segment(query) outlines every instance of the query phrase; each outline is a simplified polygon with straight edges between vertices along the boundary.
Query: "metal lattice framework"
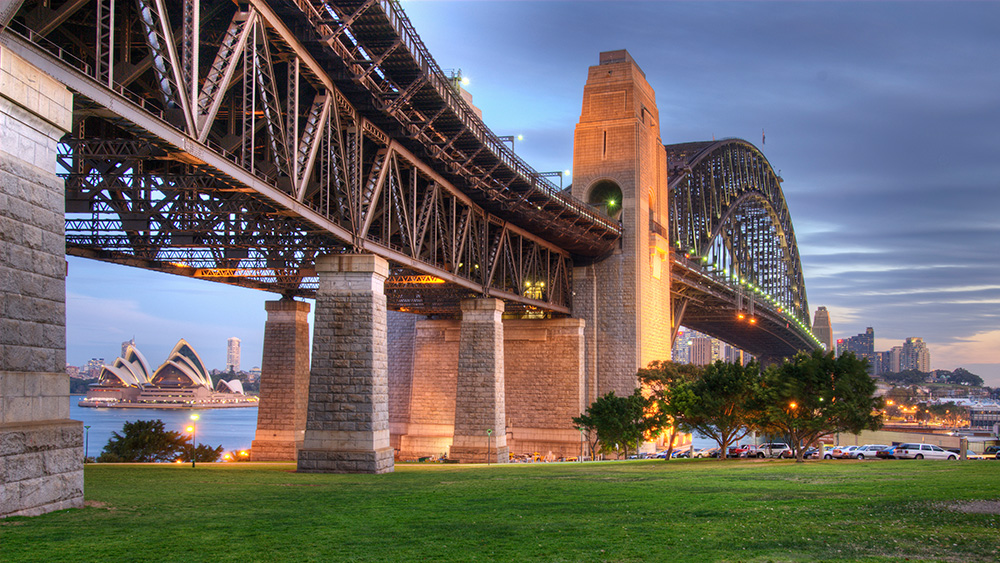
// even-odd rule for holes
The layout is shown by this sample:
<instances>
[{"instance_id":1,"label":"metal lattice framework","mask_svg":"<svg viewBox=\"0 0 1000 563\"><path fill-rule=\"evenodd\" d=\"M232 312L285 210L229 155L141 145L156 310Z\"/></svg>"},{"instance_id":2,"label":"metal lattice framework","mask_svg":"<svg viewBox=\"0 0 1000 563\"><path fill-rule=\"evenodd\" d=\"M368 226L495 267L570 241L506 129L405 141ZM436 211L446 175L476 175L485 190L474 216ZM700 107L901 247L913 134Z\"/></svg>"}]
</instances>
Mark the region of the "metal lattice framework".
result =
<instances>
[{"instance_id":1,"label":"metal lattice framework","mask_svg":"<svg viewBox=\"0 0 1000 563\"><path fill-rule=\"evenodd\" d=\"M675 328L681 324L714 335L759 355L787 356L797 350L817 348L820 343L811 332L804 279L790 216L780 185L781 181L761 152L750 143L737 139L666 146L670 168L670 243L676 252L672 269L675 318Z\"/></svg>"},{"instance_id":2,"label":"metal lattice framework","mask_svg":"<svg viewBox=\"0 0 1000 563\"><path fill-rule=\"evenodd\" d=\"M430 275L448 284L391 283L390 306L429 313L453 311L458 298L481 293L503 298L512 304L569 313L571 256L591 260L609 251L621 234L621 226L565 194L521 161L478 119L431 58L400 9L388 0L359 2L144 0L26 0L2 36L3 44L75 91L74 130L61 146L60 169L67 181L67 244L70 253L305 297L316 291L313 259L322 252L373 252L391 261L394 276Z\"/></svg>"}]
</instances>

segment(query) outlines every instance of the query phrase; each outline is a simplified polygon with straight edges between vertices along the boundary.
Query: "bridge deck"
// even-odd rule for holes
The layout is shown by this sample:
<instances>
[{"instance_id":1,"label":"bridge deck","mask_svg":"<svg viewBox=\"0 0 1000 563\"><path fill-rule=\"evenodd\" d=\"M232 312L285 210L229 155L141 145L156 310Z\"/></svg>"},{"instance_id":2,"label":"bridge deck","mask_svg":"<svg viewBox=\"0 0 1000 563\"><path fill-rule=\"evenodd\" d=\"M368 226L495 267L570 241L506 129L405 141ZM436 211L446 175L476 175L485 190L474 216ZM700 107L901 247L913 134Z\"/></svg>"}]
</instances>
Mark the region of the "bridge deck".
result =
<instances>
[{"instance_id":1,"label":"bridge deck","mask_svg":"<svg viewBox=\"0 0 1000 563\"><path fill-rule=\"evenodd\" d=\"M559 246L587 262L610 251L623 232L621 225L567 194L530 167L498 138L463 100L426 49L403 12L388 0L319 2L284 0L272 3L276 12L285 20L314 57L329 68L332 81L359 111L446 177L484 209Z\"/></svg>"}]
</instances>

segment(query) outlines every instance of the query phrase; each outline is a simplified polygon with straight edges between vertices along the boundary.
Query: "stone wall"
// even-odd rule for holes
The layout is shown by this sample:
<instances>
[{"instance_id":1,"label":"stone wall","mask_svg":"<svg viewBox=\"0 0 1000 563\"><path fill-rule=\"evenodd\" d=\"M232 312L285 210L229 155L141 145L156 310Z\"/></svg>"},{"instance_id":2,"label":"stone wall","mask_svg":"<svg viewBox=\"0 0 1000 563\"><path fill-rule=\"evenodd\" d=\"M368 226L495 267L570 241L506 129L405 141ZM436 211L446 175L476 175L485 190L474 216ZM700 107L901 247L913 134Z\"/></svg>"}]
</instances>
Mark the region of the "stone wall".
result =
<instances>
[{"instance_id":1,"label":"stone wall","mask_svg":"<svg viewBox=\"0 0 1000 563\"><path fill-rule=\"evenodd\" d=\"M583 336L586 323L579 319L523 320L503 320L505 405L508 449L514 453L537 452L545 454L551 451L557 456L578 454L580 438L571 421L590 401L585 399L584 345ZM449 453L454 431L460 328L459 320L420 320L415 321L412 384L408 405L397 405L405 397L390 391L393 401L389 411L400 412L407 407L411 416L405 426L393 424L393 434L404 428L407 434L391 437L403 460ZM390 331L390 350L398 337ZM402 374L396 374L390 383L391 389Z\"/></svg>"},{"instance_id":2,"label":"stone wall","mask_svg":"<svg viewBox=\"0 0 1000 563\"><path fill-rule=\"evenodd\" d=\"M544 455L550 452L557 457L579 454L580 433L572 426L572 418L580 415L588 404L585 400L584 359L584 337L585 321L568 318L548 320L508 320L504 322L508 448L515 454L539 452Z\"/></svg>"},{"instance_id":3,"label":"stone wall","mask_svg":"<svg viewBox=\"0 0 1000 563\"><path fill-rule=\"evenodd\" d=\"M0 492L0 516L31 515L83 505L83 424L69 419L69 379L65 372L65 260L63 183L55 174L56 142L71 125L72 96L65 88L6 49L0 47Z\"/></svg>"},{"instance_id":4,"label":"stone wall","mask_svg":"<svg viewBox=\"0 0 1000 563\"><path fill-rule=\"evenodd\" d=\"M400 412L409 409L409 417L405 424L405 434L401 434L398 439L399 457L408 459L446 454L451 446L454 428L460 325L458 320L422 320L416 320L414 326L411 388L407 403L391 405L390 410ZM394 386L406 376L393 370L396 375L390 385ZM399 335L390 332L390 350L394 347ZM394 401L404 401L406 397L395 394Z\"/></svg>"},{"instance_id":5,"label":"stone wall","mask_svg":"<svg viewBox=\"0 0 1000 563\"><path fill-rule=\"evenodd\" d=\"M401 450L400 436L406 434L410 415L410 399L412 392L414 349L417 315L394 311L387 311L388 343L388 357L390 445L397 451Z\"/></svg>"}]
</instances>

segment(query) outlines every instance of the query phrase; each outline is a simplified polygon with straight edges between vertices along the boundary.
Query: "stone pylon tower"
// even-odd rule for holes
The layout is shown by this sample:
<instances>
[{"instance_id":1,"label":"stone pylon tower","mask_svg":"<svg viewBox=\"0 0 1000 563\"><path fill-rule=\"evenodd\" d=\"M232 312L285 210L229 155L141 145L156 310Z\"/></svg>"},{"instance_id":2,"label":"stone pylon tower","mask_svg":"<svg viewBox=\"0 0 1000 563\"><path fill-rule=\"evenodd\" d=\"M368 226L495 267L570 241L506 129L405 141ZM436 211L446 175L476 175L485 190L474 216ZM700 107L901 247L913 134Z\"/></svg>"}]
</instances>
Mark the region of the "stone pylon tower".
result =
<instances>
[{"instance_id":1,"label":"stone pylon tower","mask_svg":"<svg viewBox=\"0 0 1000 563\"><path fill-rule=\"evenodd\" d=\"M832 328L830 316L826 307L821 306L816 309L812 327L815 335L826 347L826 352L836 352L834 348Z\"/></svg>"},{"instance_id":2,"label":"stone pylon tower","mask_svg":"<svg viewBox=\"0 0 1000 563\"><path fill-rule=\"evenodd\" d=\"M586 320L586 405L612 389L618 395L629 395L636 386L636 371L654 360L671 360L671 322L668 232L667 169L666 154L661 139L655 96L642 71L625 50L600 53L599 65L590 67L584 92L581 116L575 132L572 195L597 207L624 226L624 237L613 255L595 264L577 267L574 271L574 316Z\"/></svg>"}]
</instances>

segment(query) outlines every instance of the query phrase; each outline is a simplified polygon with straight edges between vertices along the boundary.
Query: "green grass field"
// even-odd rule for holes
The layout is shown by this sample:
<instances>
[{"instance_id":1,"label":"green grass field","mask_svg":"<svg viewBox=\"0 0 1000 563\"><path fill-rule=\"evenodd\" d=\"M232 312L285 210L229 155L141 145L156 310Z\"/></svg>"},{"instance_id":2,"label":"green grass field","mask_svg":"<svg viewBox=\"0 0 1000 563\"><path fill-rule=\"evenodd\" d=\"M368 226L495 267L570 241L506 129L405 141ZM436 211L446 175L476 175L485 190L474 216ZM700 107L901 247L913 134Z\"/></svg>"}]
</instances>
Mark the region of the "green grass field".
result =
<instances>
[{"instance_id":1,"label":"green grass field","mask_svg":"<svg viewBox=\"0 0 1000 563\"><path fill-rule=\"evenodd\" d=\"M86 507L37 517L0 520L0 562L170 561L670 561L1000 561L1000 462L888 461L759 462L702 460L652 461L484 466L399 464L394 473L380 476L297 474L292 464L243 464L86 466Z\"/></svg>"}]
</instances>

